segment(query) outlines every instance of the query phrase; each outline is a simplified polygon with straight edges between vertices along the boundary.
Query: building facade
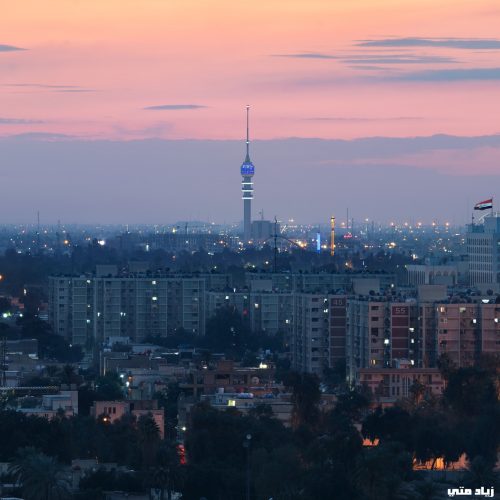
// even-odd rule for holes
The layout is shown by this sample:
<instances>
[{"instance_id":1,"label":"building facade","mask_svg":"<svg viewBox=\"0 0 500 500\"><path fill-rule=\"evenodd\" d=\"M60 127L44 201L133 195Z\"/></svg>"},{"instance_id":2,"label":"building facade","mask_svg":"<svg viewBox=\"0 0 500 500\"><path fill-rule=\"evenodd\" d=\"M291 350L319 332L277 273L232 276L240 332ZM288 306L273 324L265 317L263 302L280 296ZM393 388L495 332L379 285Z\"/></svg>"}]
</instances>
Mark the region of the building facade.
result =
<instances>
[{"instance_id":1,"label":"building facade","mask_svg":"<svg viewBox=\"0 0 500 500\"><path fill-rule=\"evenodd\" d=\"M81 346L88 351L112 337L127 337L138 343L150 336L164 337L181 329L199 335L204 335L206 318L205 295L207 290L226 287L229 280L228 275L201 275L197 276L171 275L164 273L146 275L141 273L124 275L96 273L96 275L79 277L49 277L49 320L55 333L63 336L71 343Z\"/></svg>"},{"instance_id":2,"label":"building facade","mask_svg":"<svg viewBox=\"0 0 500 500\"><path fill-rule=\"evenodd\" d=\"M466 241L469 260L469 275L470 285L485 290L490 289L494 292L500 292L500 215L498 212L484 216L482 224L471 224L467 226Z\"/></svg>"}]
</instances>

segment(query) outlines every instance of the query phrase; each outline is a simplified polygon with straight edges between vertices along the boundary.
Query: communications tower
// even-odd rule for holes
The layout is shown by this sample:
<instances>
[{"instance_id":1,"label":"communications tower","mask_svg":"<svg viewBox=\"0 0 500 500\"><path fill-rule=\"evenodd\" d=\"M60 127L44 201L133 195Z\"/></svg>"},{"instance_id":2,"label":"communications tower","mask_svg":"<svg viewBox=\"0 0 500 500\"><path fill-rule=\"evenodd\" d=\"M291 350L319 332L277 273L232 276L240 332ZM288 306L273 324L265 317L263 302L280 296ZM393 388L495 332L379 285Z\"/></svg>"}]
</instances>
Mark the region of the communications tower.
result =
<instances>
[{"instance_id":1,"label":"communications tower","mask_svg":"<svg viewBox=\"0 0 500 500\"><path fill-rule=\"evenodd\" d=\"M252 236L251 231L251 204L253 197L253 183L252 179L255 171L255 168L250 158L249 149L249 112L250 106L247 105L246 110L246 156L244 161L241 166L240 170L242 178L242 183L243 215L243 235L245 245L250 241Z\"/></svg>"}]
</instances>

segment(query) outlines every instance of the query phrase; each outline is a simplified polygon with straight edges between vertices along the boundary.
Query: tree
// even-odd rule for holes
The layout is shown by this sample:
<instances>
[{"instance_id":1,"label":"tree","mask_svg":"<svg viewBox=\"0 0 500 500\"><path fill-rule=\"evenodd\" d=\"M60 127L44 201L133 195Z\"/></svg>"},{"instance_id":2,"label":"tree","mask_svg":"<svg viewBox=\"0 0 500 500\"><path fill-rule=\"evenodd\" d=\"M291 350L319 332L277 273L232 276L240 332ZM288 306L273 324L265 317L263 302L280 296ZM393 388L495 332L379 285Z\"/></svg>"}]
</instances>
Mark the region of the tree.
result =
<instances>
[{"instance_id":1,"label":"tree","mask_svg":"<svg viewBox=\"0 0 500 500\"><path fill-rule=\"evenodd\" d=\"M143 467L147 468L153 466L160 441L160 432L156 423L151 414L150 414L140 416L137 423L138 435L138 441L141 448L143 464Z\"/></svg>"},{"instance_id":2,"label":"tree","mask_svg":"<svg viewBox=\"0 0 500 500\"><path fill-rule=\"evenodd\" d=\"M497 488L499 484L500 480L499 474L493 468L494 464L480 456L476 456L469 464L467 472L464 480L466 485L473 488L484 486Z\"/></svg>"},{"instance_id":3,"label":"tree","mask_svg":"<svg viewBox=\"0 0 500 500\"><path fill-rule=\"evenodd\" d=\"M318 406L321 394L319 386L319 380L317 376L313 374L305 373L291 372L286 381L285 379L285 385L292 388L292 401L293 405L292 420L292 427L296 429L301 426L312 428L317 425L319 418L319 411Z\"/></svg>"},{"instance_id":4,"label":"tree","mask_svg":"<svg viewBox=\"0 0 500 500\"><path fill-rule=\"evenodd\" d=\"M215 315L207 321L205 339L204 338L205 346L214 350L223 351L232 356L241 357L250 339L250 333L247 327L244 323L241 315L235 307L227 306L217 310Z\"/></svg>"},{"instance_id":5,"label":"tree","mask_svg":"<svg viewBox=\"0 0 500 500\"><path fill-rule=\"evenodd\" d=\"M411 393L412 402L416 405L420 403L425 394L426 390L426 386L419 381L420 380L415 380L409 389L410 395Z\"/></svg>"},{"instance_id":6,"label":"tree","mask_svg":"<svg viewBox=\"0 0 500 500\"><path fill-rule=\"evenodd\" d=\"M107 372L104 376L97 378L95 385L95 393L96 400L101 401L124 400L124 392L120 377L116 372Z\"/></svg>"},{"instance_id":7,"label":"tree","mask_svg":"<svg viewBox=\"0 0 500 500\"><path fill-rule=\"evenodd\" d=\"M12 307L11 304L10 300L5 297L0 297L0 315L4 313L6 313L10 312Z\"/></svg>"},{"instance_id":8,"label":"tree","mask_svg":"<svg viewBox=\"0 0 500 500\"><path fill-rule=\"evenodd\" d=\"M402 448L399 444L390 443L377 446L364 448L358 460L357 471L359 479L359 485L362 491L362 498L368 500L388 500L394 498L397 491L402 482L410 476L412 465L411 455Z\"/></svg>"},{"instance_id":9,"label":"tree","mask_svg":"<svg viewBox=\"0 0 500 500\"><path fill-rule=\"evenodd\" d=\"M448 404L457 412L463 416L483 415L488 411L498 405L497 392L494 381L489 373L485 370L473 367L461 368L455 371L450 374L447 386L444 392L444 400Z\"/></svg>"},{"instance_id":10,"label":"tree","mask_svg":"<svg viewBox=\"0 0 500 500\"><path fill-rule=\"evenodd\" d=\"M444 353L437 359L437 366L439 369L443 378L447 381L452 373L457 369L457 367L453 360L450 357L448 353Z\"/></svg>"},{"instance_id":11,"label":"tree","mask_svg":"<svg viewBox=\"0 0 500 500\"><path fill-rule=\"evenodd\" d=\"M70 498L70 485L61 465L55 459L37 451L31 447L19 449L12 465L10 471L21 485L24 497L28 500L64 500Z\"/></svg>"},{"instance_id":12,"label":"tree","mask_svg":"<svg viewBox=\"0 0 500 500\"><path fill-rule=\"evenodd\" d=\"M172 494L172 490L176 489L179 490L181 485L181 474L179 456L176 445L171 443L163 442L158 451L156 458L156 465L150 471L150 481L152 486L156 489L160 490L160 500L165 500L165 491L167 495L166 499L171 500Z\"/></svg>"}]
</instances>

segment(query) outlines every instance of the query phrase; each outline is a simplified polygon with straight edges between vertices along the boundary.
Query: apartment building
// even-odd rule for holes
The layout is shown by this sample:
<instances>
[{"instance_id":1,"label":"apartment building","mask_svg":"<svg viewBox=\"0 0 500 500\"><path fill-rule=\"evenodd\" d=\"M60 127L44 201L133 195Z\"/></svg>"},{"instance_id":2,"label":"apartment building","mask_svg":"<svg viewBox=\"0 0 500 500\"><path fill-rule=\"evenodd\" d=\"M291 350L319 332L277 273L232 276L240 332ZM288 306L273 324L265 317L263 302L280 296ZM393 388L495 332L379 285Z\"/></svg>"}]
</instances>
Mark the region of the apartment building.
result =
<instances>
[{"instance_id":1,"label":"apartment building","mask_svg":"<svg viewBox=\"0 0 500 500\"><path fill-rule=\"evenodd\" d=\"M49 320L55 332L63 336L72 344L80 345L89 351L111 337L127 337L137 343L149 336L165 336L181 328L187 331L200 335L205 334L205 294L207 290L226 287L229 280L228 276L207 274L193 276L164 273L140 273L118 274L115 267L107 270L99 269L93 276L70 277L58 276L49 278Z\"/></svg>"},{"instance_id":2,"label":"apartment building","mask_svg":"<svg viewBox=\"0 0 500 500\"><path fill-rule=\"evenodd\" d=\"M405 359L413 366L421 366L417 326L418 320L416 300L401 302L377 296L349 299L348 304L348 320L346 350L347 377L352 383L356 379L358 370L362 368L389 368L398 360Z\"/></svg>"},{"instance_id":3,"label":"apartment building","mask_svg":"<svg viewBox=\"0 0 500 500\"><path fill-rule=\"evenodd\" d=\"M467 226L466 241L469 258L469 275L470 285L477 287L484 291L490 289L494 292L500 292L500 213L497 212L486 215L480 223L474 223Z\"/></svg>"}]
</instances>

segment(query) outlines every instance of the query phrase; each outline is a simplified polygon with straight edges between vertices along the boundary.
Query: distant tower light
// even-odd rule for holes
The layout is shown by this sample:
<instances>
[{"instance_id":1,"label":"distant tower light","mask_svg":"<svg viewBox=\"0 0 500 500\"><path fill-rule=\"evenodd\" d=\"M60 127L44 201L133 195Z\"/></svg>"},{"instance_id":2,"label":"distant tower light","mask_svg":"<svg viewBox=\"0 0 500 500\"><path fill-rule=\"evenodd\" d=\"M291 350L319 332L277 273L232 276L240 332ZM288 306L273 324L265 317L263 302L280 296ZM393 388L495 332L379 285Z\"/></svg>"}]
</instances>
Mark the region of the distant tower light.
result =
<instances>
[{"instance_id":1,"label":"distant tower light","mask_svg":"<svg viewBox=\"0 0 500 500\"><path fill-rule=\"evenodd\" d=\"M332 216L330 220L331 230L330 252L330 255L333 257L335 253L335 217Z\"/></svg>"}]
</instances>

